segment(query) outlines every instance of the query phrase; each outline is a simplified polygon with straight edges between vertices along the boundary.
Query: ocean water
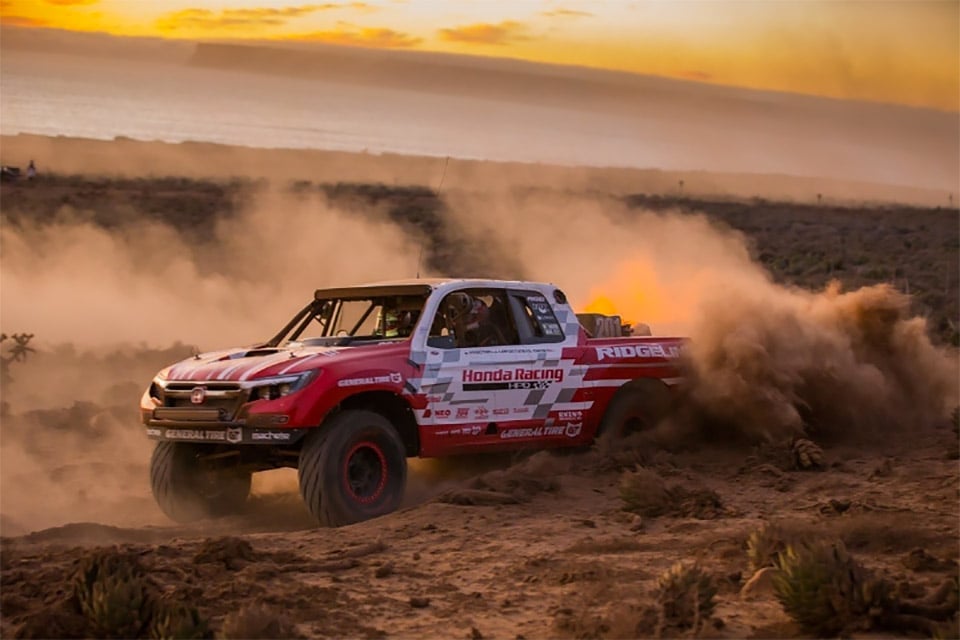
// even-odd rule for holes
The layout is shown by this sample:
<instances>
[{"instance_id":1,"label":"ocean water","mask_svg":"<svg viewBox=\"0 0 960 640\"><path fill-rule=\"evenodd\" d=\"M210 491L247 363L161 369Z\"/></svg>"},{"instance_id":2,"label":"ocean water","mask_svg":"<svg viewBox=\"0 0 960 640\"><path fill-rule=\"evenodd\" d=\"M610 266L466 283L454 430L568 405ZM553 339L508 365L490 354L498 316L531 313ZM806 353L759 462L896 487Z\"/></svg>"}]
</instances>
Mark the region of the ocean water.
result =
<instances>
[{"instance_id":1,"label":"ocean water","mask_svg":"<svg viewBox=\"0 0 960 640\"><path fill-rule=\"evenodd\" d=\"M0 57L0 134L28 133L110 139L117 136L172 142L191 140L257 147L302 148L396 153L576 165L766 173L817 176L945 189L957 184L957 118L931 111L876 106L745 92L734 99L691 88L622 105L572 92L567 100L454 95L190 67L175 61L160 63L33 53L13 50Z\"/></svg>"}]
</instances>

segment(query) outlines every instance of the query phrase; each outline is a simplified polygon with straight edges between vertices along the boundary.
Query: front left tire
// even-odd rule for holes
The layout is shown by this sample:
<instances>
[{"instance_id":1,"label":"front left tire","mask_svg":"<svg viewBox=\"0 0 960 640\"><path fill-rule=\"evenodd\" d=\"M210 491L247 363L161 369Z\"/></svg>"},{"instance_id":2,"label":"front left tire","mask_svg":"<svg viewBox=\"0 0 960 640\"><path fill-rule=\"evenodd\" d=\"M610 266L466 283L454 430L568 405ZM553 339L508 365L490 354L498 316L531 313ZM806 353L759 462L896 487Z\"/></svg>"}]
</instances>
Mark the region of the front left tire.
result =
<instances>
[{"instance_id":1,"label":"front left tire","mask_svg":"<svg viewBox=\"0 0 960 640\"><path fill-rule=\"evenodd\" d=\"M209 446L183 442L158 442L154 450L150 466L151 487L156 502L166 515L177 522L185 523L208 517L217 517L236 514L242 510L249 496L252 476L251 472L229 467L214 467L204 462L204 456L211 451Z\"/></svg>"}]
</instances>

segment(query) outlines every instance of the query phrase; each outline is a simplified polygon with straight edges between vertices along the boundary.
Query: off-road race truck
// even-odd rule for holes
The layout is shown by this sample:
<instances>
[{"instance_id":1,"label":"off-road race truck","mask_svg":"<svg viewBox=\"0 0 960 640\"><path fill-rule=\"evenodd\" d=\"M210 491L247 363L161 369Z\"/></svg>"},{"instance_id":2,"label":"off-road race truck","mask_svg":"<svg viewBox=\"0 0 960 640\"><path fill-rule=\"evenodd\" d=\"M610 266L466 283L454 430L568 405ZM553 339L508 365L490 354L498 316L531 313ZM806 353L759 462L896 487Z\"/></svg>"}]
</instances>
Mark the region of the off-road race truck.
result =
<instances>
[{"instance_id":1,"label":"off-road race truck","mask_svg":"<svg viewBox=\"0 0 960 640\"><path fill-rule=\"evenodd\" d=\"M269 341L249 347L199 354L160 371L141 398L141 415L148 437L158 441L151 460L151 488L161 509L177 522L242 510L250 492L252 472L284 467L297 467L301 494L310 513L323 525L339 526L387 514L400 506L406 481L407 458L561 447L585 447L602 433L619 434L654 423L669 409L680 374L678 363L683 339L623 335L618 316L575 315L562 291L552 284L488 280L415 280L322 290Z\"/></svg>"}]
</instances>

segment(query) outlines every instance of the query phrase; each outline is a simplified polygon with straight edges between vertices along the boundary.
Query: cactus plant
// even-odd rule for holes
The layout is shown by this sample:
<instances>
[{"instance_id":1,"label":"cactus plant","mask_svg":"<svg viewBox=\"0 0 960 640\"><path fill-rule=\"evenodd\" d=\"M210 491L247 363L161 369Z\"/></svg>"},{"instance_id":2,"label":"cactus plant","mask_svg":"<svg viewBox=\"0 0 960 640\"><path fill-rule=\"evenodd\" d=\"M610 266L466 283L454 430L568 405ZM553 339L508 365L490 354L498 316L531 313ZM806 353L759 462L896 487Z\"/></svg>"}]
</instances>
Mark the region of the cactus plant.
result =
<instances>
[{"instance_id":1,"label":"cactus plant","mask_svg":"<svg viewBox=\"0 0 960 640\"><path fill-rule=\"evenodd\" d=\"M717 587L712 577L697 564L688 564L679 561L658 578L657 600L661 610L661 620L664 625L686 629L691 627L696 632L712 614L715 606L714 597L717 592Z\"/></svg>"}]
</instances>

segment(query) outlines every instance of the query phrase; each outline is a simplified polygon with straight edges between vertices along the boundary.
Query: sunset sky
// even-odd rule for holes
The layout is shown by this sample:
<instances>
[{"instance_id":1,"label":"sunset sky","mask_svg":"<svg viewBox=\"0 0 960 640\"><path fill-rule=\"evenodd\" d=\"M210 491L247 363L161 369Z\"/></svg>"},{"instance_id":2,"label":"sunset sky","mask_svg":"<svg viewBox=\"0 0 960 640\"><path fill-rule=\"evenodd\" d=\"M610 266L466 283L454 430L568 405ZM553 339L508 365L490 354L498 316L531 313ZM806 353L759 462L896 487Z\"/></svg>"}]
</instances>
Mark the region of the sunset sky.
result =
<instances>
[{"instance_id":1,"label":"sunset sky","mask_svg":"<svg viewBox=\"0 0 960 640\"><path fill-rule=\"evenodd\" d=\"M960 109L960 1L730 0L376 0L304 3L251 0L0 0L2 24L194 40L244 39L313 41L354 46L446 52L588 66L723 84L956 110Z\"/></svg>"}]
</instances>

